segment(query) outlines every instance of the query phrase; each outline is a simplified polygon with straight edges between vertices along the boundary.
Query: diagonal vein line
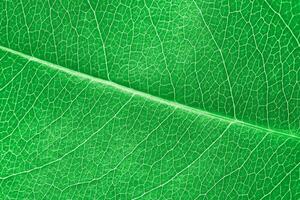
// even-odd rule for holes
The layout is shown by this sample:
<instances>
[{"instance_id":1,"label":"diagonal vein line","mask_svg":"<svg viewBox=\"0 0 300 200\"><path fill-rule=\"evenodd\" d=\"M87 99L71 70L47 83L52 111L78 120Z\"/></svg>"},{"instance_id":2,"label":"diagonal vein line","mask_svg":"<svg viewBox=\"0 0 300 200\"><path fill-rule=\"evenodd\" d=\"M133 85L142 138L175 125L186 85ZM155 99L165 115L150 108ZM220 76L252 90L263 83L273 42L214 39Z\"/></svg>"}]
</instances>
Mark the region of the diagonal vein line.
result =
<instances>
[{"instance_id":1,"label":"diagonal vein line","mask_svg":"<svg viewBox=\"0 0 300 200\"><path fill-rule=\"evenodd\" d=\"M29 63L29 61L27 61L19 71L6 83L5 82L4 86L0 87L0 92L2 91L7 87L16 79L17 79L17 78L23 71L27 66ZM1 58L0 63L2 60Z\"/></svg>"},{"instance_id":2,"label":"diagonal vein line","mask_svg":"<svg viewBox=\"0 0 300 200\"><path fill-rule=\"evenodd\" d=\"M158 32L157 28L154 23L150 10L150 9L147 5L146 1L144 0L144 4L147 10L150 20L152 26L154 30L155 34L158 39L160 44L160 48L163 55L163 60L165 67L166 70L168 74L172 88L173 92L173 98L176 98L176 93L175 88L172 77L171 78L171 73L168 67L166 59L167 59L164 48L162 40Z\"/></svg>"},{"instance_id":3,"label":"diagonal vein line","mask_svg":"<svg viewBox=\"0 0 300 200\"><path fill-rule=\"evenodd\" d=\"M75 147L60 157L45 164L40 166L35 167L31 169L19 172L9 175L2 177L0 177L0 180L4 180L9 178L23 174L29 173L33 171L41 169L47 166L51 165L60 161L67 156L75 151L86 143L93 137L107 126L111 121L115 119L118 114L130 103L134 96L134 94L132 94L128 100L117 110L115 114L102 125L98 130L94 132L82 142L80 143Z\"/></svg>"},{"instance_id":4,"label":"diagonal vein line","mask_svg":"<svg viewBox=\"0 0 300 200\"><path fill-rule=\"evenodd\" d=\"M291 34L293 38L294 38L297 43L298 47L300 47L300 43L296 36L288 24L281 15L281 14L274 9L268 1L269 0L264 0L264 1L268 7L269 7L271 11L275 13L280 19L286 27Z\"/></svg>"},{"instance_id":5,"label":"diagonal vein line","mask_svg":"<svg viewBox=\"0 0 300 200\"><path fill-rule=\"evenodd\" d=\"M102 45L104 55L105 67L106 67L107 79L110 80L108 65L108 62L106 49L104 40L100 30L99 23L97 18L95 8L94 10L89 0L88 1L88 3L93 13L96 23L97 29Z\"/></svg>"},{"instance_id":6,"label":"diagonal vein line","mask_svg":"<svg viewBox=\"0 0 300 200\"><path fill-rule=\"evenodd\" d=\"M149 100L157 103L177 108L186 112L193 113L197 115L200 115L216 119L227 122L234 122L237 124L245 126L254 129L266 132L270 132L276 135L282 135L280 136L290 137L295 139L300 140L300 137L296 133L290 134L285 132L281 130L276 130L257 125L247 122L214 113L205 111L198 108L194 108L187 105L165 99L140 91L130 88L124 86L114 82L106 80L86 74L55 64L49 62L23 53L6 47L0 45L0 50L10 53L40 64L44 66L48 67L54 70L62 72L74 77L91 81L95 83L99 83L112 88L116 89L125 94L135 95Z\"/></svg>"},{"instance_id":7,"label":"diagonal vein line","mask_svg":"<svg viewBox=\"0 0 300 200\"><path fill-rule=\"evenodd\" d=\"M182 169L169 179L161 184L147 191L146 191L142 194L138 196L133 198L133 200L139 199L146 195L147 194L160 188L166 185L172 181L173 180L180 175L195 163L209 150L221 139L234 122L230 122L220 135L200 154L197 158L184 168Z\"/></svg>"},{"instance_id":8,"label":"diagonal vein line","mask_svg":"<svg viewBox=\"0 0 300 200\"><path fill-rule=\"evenodd\" d=\"M286 173L286 175L271 189L273 190L271 190L261 198L261 200L264 199L272 193L285 179L292 174L292 172L298 168L299 168L300 162L299 163Z\"/></svg>"},{"instance_id":9,"label":"diagonal vein line","mask_svg":"<svg viewBox=\"0 0 300 200\"><path fill-rule=\"evenodd\" d=\"M68 186L61 190L62 192L66 190L71 188L72 187L80 185L87 184L97 181L98 181L102 179L112 172L113 172L118 169L119 166L130 156L146 141L147 141L148 138L156 131L174 114L175 110L175 109L161 122L144 138L127 154L110 170L105 173L101 176L97 178L95 178L91 180L86 181L77 183L72 185Z\"/></svg>"},{"instance_id":10,"label":"diagonal vein line","mask_svg":"<svg viewBox=\"0 0 300 200\"><path fill-rule=\"evenodd\" d=\"M225 74L226 74L226 78L228 83L229 89L230 94L233 108L233 114L235 119L236 117L236 109L233 93L233 89L230 78L223 53L214 36L211 30L206 22L203 14L202 11L198 5L195 1L196 0L193 0L193 2L198 10L201 18L211 37L214 43L217 48L217 49L220 54L224 68Z\"/></svg>"}]
</instances>

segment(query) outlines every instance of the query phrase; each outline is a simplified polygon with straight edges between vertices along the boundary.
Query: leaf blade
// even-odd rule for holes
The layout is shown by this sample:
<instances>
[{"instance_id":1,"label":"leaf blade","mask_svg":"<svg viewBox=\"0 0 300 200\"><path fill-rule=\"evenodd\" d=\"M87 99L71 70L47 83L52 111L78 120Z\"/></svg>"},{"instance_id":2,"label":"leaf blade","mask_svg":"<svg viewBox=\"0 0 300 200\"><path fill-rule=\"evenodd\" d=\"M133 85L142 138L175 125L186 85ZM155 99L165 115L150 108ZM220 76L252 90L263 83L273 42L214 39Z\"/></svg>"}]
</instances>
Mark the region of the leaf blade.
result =
<instances>
[{"instance_id":1,"label":"leaf blade","mask_svg":"<svg viewBox=\"0 0 300 200\"><path fill-rule=\"evenodd\" d=\"M244 194L250 198L278 197L277 191L284 192L294 198L298 198L299 163L299 138L255 128L235 120L220 117L184 107L174 106L175 103L141 94L131 89L123 90L107 81L99 82L85 75L77 76L60 68L51 67L32 58L28 65L28 58L8 52L2 52L7 57L2 65L11 68L18 63L24 77L29 77L32 81L22 80L33 86L37 82L43 85L34 89L32 94L41 96L41 92L46 96L40 99L55 103L33 102L32 113L43 112L19 124L19 130L10 136L10 140L1 141L3 160L7 160L12 152L16 155L16 159L1 170L1 191L6 197L17 198L39 198L43 197L56 198L122 198L126 199L139 198L193 198L205 196L209 198L221 197L220 190L231 191L226 198L237 198ZM1 96L13 100L20 91L14 89L13 85L24 85L17 80L10 86L5 88ZM50 89L63 90L54 99ZM182 190L181 186L195 181L198 183L190 185L188 190ZM61 107L59 102L64 102L68 109L58 111ZM16 112L16 116L22 116L23 112ZM266 181L257 181L266 178L272 177ZM13 189L18 189L19 193L13 193ZM38 123L42 126L28 126ZM27 99L32 97L20 94ZM24 90L23 94L28 94L28 90ZM43 77L42 83L38 77ZM56 119L60 116L62 121ZM38 187L37 183L44 187Z\"/></svg>"}]
</instances>

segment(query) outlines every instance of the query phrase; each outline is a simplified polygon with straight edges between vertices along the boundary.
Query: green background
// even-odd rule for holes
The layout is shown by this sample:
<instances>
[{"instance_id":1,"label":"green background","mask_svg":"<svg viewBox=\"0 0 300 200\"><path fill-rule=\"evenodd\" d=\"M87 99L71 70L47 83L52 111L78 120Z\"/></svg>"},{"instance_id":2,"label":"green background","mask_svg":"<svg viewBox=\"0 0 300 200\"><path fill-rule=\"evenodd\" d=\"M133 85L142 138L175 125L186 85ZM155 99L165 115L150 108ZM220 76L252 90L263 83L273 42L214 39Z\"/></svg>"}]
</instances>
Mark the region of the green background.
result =
<instances>
[{"instance_id":1,"label":"green background","mask_svg":"<svg viewBox=\"0 0 300 200\"><path fill-rule=\"evenodd\" d=\"M271 1L267 0L249 1L202 1L198 0L170 1L7 1L0 2L0 197L7 199L196 199L300 199L300 147L300 5L300 1Z\"/></svg>"}]
</instances>

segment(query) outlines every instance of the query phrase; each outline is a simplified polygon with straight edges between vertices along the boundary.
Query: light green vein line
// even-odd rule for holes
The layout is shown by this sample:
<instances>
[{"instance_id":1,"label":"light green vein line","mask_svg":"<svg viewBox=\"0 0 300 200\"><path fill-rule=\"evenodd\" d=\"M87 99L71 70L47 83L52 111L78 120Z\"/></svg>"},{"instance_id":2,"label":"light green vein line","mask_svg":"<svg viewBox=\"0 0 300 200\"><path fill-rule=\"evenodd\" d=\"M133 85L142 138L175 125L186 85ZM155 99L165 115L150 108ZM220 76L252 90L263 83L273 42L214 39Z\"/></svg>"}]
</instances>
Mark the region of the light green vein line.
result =
<instances>
[{"instance_id":1,"label":"light green vein line","mask_svg":"<svg viewBox=\"0 0 300 200\"><path fill-rule=\"evenodd\" d=\"M104 56L105 65L106 67L107 79L110 80L108 65L107 54L104 40L100 30L99 23L96 15L96 11L93 8L89 0L88 1L88 3L93 13L96 23L97 29L102 45Z\"/></svg>"},{"instance_id":2,"label":"light green vein line","mask_svg":"<svg viewBox=\"0 0 300 200\"><path fill-rule=\"evenodd\" d=\"M300 47L300 43L299 41L290 27L286 22L279 12L276 11L271 5L268 1L269 0L264 0L264 1L266 4L270 9L270 11L271 9L273 13L274 12L281 20L289 31L297 43L298 45L298 47Z\"/></svg>"},{"instance_id":3,"label":"light green vein line","mask_svg":"<svg viewBox=\"0 0 300 200\"><path fill-rule=\"evenodd\" d=\"M161 122L144 138L127 154L110 170L105 173L101 176L97 178L95 178L91 180L86 181L77 183L72 185L71 185L59 190L62 192L66 190L71 188L72 187L80 185L87 184L97 181L101 180L102 179L112 172L113 172L118 169L118 168L127 158L133 154L136 150L141 145L157 130L174 114L175 110L175 109Z\"/></svg>"},{"instance_id":4,"label":"light green vein line","mask_svg":"<svg viewBox=\"0 0 300 200\"><path fill-rule=\"evenodd\" d=\"M173 92L173 97L175 100L176 96L176 92L174 84L172 78L171 73L168 67L166 59L168 58L166 57L164 48L162 40L158 32L157 28L154 23L151 13L150 9L147 5L146 1L144 0L144 4L147 10L151 24L155 32L155 34L159 41L162 54L163 54L163 59L165 67L169 77Z\"/></svg>"},{"instance_id":5,"label":"light green vein line","mask_svg":"<svg viewBox=\"0 0 300 200\"><path fill-rule=\"evenodd\" d=\"M0 93L2 91L14 81L21 73L22 71L23 73L23 71L27 66L29 62L30 61L26 62L22 68L5 84L3 85L5 86L0 87ZM0 63L2 60L1 58Z\"/></svg>"},{"instance_id":6,"label":"light green vein line","mask_svg":"<svg viewBox=\"0 0 300 200\"><path fill-rule=\"evenodd\" d=\"M163 183L147 191L146 191L142 194L132 199L134 200L139 199L146 195L147 194L156 190L168 184L169 183L185 171L195 163L209 150L221 139L234 122L232 122L227 125L227 126L217 139L214 140L199 156L193 161L188 165L173 176L169 179Z\"/></svg>"},{"instance_id":7,"label":"light green vein line","mask_svg":"<svg viewBox=\"0 0 300 200\"><path fill-rule=\"evenodd\" d=\"M200 115L212 118L221 120L227 122L231 122L258 130L267 132L271 132L278 135L289 137L300 140L300 137L295 134L289 134L285 132L276 130L253 124L236 119L205 111L198 109L176 102L171 101L146 93L130 88L121 85L111 81L106 80L79 72L48 62L32 56L27 55L18 51L5 47L0 45L0 50L5 51L10 53L40 64L44 65L47 67L63 72L80 79L83 79L102 84L109 87L116 89L123 93L138 96L149 100L155 102L165 105L177 108L186 112L193 113L197 115Z\"/></svg>"},{"instance_id":8,"label":"light green vein line","mask_svg":"<svg viewBox=\"0 0 300 200\"><path fill-rule=\"evenodd\" d=\"M29 173L33 171L41 169L47 166L51 165L60 161L67 156L74 152L79 148L89 141L90 139L106 127L111 121L115 119L118 114L125 108L132 99L134 96L134 94L132 94L128 100L122 105L116 113L101 126L98 130L94 132L82 142L79 144L74 148L66 153L60 157L47 163L40 166L35 167L31 169L19 172L2 177L0 177L0 180L3 180L20 175Z\"/></svg>"},{"instance_id":9,"label":"light green vein line","mask_svg":"<svg viewBox=\"0 0 300 200\"><path fill-rule=\"evenodd\" d=\"M264 199L272 193L288 176L290 176L293 171L299 167L300 163L300 162L295 166L287 173L286 174L273 188L273 189L263 196L261 199L262 200Z\"/></svg>"},{"instance_id":10,"label":"light green vein line","mask_svg":"<svg viewBox=\"0 0 300 200\"><path fill-rule=\"evenodd\" d=\"M198 5L195 1L196 0L193 0L193 2L198 10L201 18L211 37L214 43L217 48L217 49L220 54L224 68L225 73L229 88L231 98L233 109L233 113L235 119L236 117L236 108L233 93L233 89L230 78L223 53L214 36L211 30L206 22L203 14L202 11Z\"/></svg>"}]
</instances>

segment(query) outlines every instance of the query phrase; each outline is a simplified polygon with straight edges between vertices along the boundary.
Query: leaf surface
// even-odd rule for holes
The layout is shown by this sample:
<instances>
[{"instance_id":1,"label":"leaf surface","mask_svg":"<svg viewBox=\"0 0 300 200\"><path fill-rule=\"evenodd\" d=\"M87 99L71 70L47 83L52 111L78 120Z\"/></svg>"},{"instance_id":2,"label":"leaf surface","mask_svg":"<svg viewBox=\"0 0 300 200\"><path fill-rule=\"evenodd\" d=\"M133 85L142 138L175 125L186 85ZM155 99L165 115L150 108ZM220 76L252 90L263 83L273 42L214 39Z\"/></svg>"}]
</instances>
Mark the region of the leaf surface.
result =
<instances>
[{"instance_id":1,"label":"leaf surface","mask_svg":"<svg viewBox=\"0 0 300 200\"><path fill-rule=\"evenodd\" d=\"M300 199L300 179L300 42L300 6L299 2L267 1L154 1L34 1L4 1L0 3L0 141L1 164L0 169L0 195L6 199Z\"/></svg>"}]
</instances>

